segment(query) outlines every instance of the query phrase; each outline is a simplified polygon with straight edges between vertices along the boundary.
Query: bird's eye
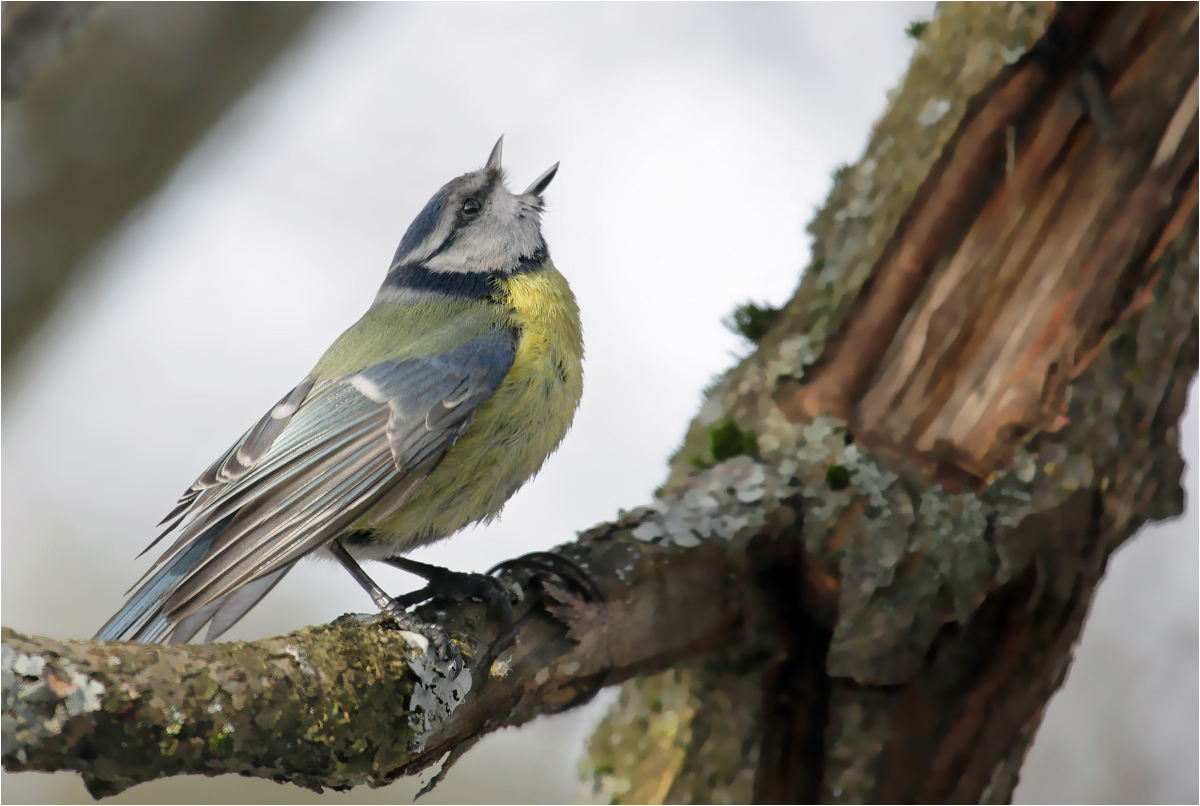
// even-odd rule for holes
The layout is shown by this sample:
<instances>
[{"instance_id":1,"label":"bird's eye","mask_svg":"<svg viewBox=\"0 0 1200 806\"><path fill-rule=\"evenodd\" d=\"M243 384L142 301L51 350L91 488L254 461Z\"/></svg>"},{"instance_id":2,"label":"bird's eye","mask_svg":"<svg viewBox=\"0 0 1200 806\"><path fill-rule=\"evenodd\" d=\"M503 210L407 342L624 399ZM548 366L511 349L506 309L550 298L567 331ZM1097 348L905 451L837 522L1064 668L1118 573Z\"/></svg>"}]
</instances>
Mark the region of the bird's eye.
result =
<instances>
[{"instance_id":1,"label":"bird's eye","mask_svg":"<svg viewBox=\"0 0 1200 806\"><path fill-rule=\"evenodd\" d=\"M463 212L468 215L473 215L478 213L483 208L481 203L477 198L470 197L463 202L462 207Z\"/></svg>"}]
</instances>

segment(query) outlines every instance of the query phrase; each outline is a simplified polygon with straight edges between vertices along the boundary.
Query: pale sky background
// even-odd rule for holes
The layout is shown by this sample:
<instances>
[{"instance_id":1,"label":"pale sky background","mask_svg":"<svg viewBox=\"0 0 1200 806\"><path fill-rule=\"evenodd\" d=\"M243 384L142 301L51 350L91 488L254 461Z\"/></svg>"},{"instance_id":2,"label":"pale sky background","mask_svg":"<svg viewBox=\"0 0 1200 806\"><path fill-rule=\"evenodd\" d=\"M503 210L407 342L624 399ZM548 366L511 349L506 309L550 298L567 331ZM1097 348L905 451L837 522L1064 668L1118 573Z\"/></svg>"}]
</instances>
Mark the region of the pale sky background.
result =
<instances>
[{"instance_id":1,"label":"pale sky background","mask_svg":"<svg viewBox=\"0 0 1200 806\"><path fill-rule=\"evenodd\" d=\"M932 15L932 4L399 5L379 3L333 7L210 134L107 248L6 377L3 429L3 624L66 638L91 636L152 559L134 560L178 495L209 463L304 375L329 343L367 308L407 223L440 185L481 164L502 132L511 187L518 191L555 161L563 164L549 191L544 230L553 256L580 298L587 348L585 395L573 430L541 475L512 500L499 523L469 531L414 556L467 571L561 541L650 497L710 378L728 367L744 347L719 323L741 300L787 301L807 260L806 220L827 194L835 166L856 160L914 48L904 26ZM1148 530L1113 558L1067 685L1051 705L1017 801L1193 801L1197 800L1197 523L1192 507L1184 520ZM610 696L587 708L492 736L465 757L426 802L572 800L583 741ZM227 637L255 639L371 607L346 573L330 565L302 564ZM179 779L143 785L110 802L407 802L419 782L317 797L297 788L229 776ZM5 802L76 802L88 799L76 775L4 775ZM412 578L373 567L384 587L407 590ZM1183 435L1194 467L1197 441L1194 400Z\"/></svg>"}]
</instances>

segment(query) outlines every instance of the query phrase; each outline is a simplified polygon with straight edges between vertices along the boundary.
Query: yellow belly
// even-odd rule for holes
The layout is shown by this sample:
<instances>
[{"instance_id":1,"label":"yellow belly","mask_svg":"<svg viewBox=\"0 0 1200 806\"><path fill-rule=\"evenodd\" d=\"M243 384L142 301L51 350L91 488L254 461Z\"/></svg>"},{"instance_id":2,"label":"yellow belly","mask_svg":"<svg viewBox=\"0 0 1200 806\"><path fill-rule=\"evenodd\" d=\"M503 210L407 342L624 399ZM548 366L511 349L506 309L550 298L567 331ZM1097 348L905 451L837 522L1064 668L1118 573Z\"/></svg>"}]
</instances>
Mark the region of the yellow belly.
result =
<instances>
[{"instance_id":1,"label":"yellow belly","mask_svg":"<svg viewBox=\"0 0 1200 806\"><path fill-rule=\"evenodd\" d=\"M577 305L566 281L551 264L544 270L512 277L503 282L504 299L519 334L514 364L495 394L479 409L465 434L401 507L372 527L361 521L354 527L372 530L378 547L400 552L445 537L471 523L496 517L507 500L536 472L562 440L570 426L582 392L582 339Z\"/></svg>"}]
</instances>

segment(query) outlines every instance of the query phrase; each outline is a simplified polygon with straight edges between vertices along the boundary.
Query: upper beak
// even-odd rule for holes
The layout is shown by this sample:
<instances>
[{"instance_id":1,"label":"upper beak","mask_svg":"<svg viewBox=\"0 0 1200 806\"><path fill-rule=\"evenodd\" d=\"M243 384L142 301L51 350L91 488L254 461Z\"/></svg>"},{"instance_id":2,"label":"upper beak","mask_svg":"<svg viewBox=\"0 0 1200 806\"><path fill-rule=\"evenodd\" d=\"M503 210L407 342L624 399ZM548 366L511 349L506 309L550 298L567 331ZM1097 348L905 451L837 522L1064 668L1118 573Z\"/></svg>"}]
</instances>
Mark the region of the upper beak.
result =
<instances>
[{"instance_id":1,"label":"upper beak","mask_svg":"<svg viewBox=\"0 0 1200 806\"><path fill-rule=\"evenodd\" d=\"M485 167L488 170L492 170L497 171L501 170L501 162L504 136L501 135L492 150Z\"/></svg>"},{"instance_id":2,"label":"upper beak","mask_svg":"<svg viewBox=\"0 0 1200 806\"><path fill-rule=\"evenodd\" d=\"M522 195L535 195L540 197L543 192L554 177L559 167L557 162L540 176L526 189Z\"/></svg>"}]
</instances>

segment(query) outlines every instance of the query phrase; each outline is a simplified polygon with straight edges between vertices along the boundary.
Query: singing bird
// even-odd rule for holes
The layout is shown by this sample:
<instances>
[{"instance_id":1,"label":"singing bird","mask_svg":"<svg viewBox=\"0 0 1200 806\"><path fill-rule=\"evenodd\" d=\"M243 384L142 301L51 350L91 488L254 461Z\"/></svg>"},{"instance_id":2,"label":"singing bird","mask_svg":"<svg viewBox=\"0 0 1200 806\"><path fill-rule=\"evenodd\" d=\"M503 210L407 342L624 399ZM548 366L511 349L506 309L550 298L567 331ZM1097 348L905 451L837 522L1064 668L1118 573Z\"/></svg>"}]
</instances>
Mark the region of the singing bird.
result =
<instances>
[{"instance_id":1,"label":"singing bird","mask_svg":"<svg viewBox=\"0 0 1200 806\"><path fill-rule=\"evenodd\" d=\"M558 446L570 426L582 392L582 332L577 304L565 278L553 265L540 227L544 192L558 169L557 163L516 196L505 187L500 138L482 169L459 176L436 192L405 232L371 308L322 355L315 368L192 484L161 524L167 527L146 551L171 534L175 539L96 638L110 640L186 642L207 625L206 641L221 635L268 593L301 558L318 552L333 556L364 586L378 606L418 632L428 627L410 617L364 573L357 560L370 559L410 567L400 555L453 534L470 523L492 519Z\"/></svg>"}]
</instances>

